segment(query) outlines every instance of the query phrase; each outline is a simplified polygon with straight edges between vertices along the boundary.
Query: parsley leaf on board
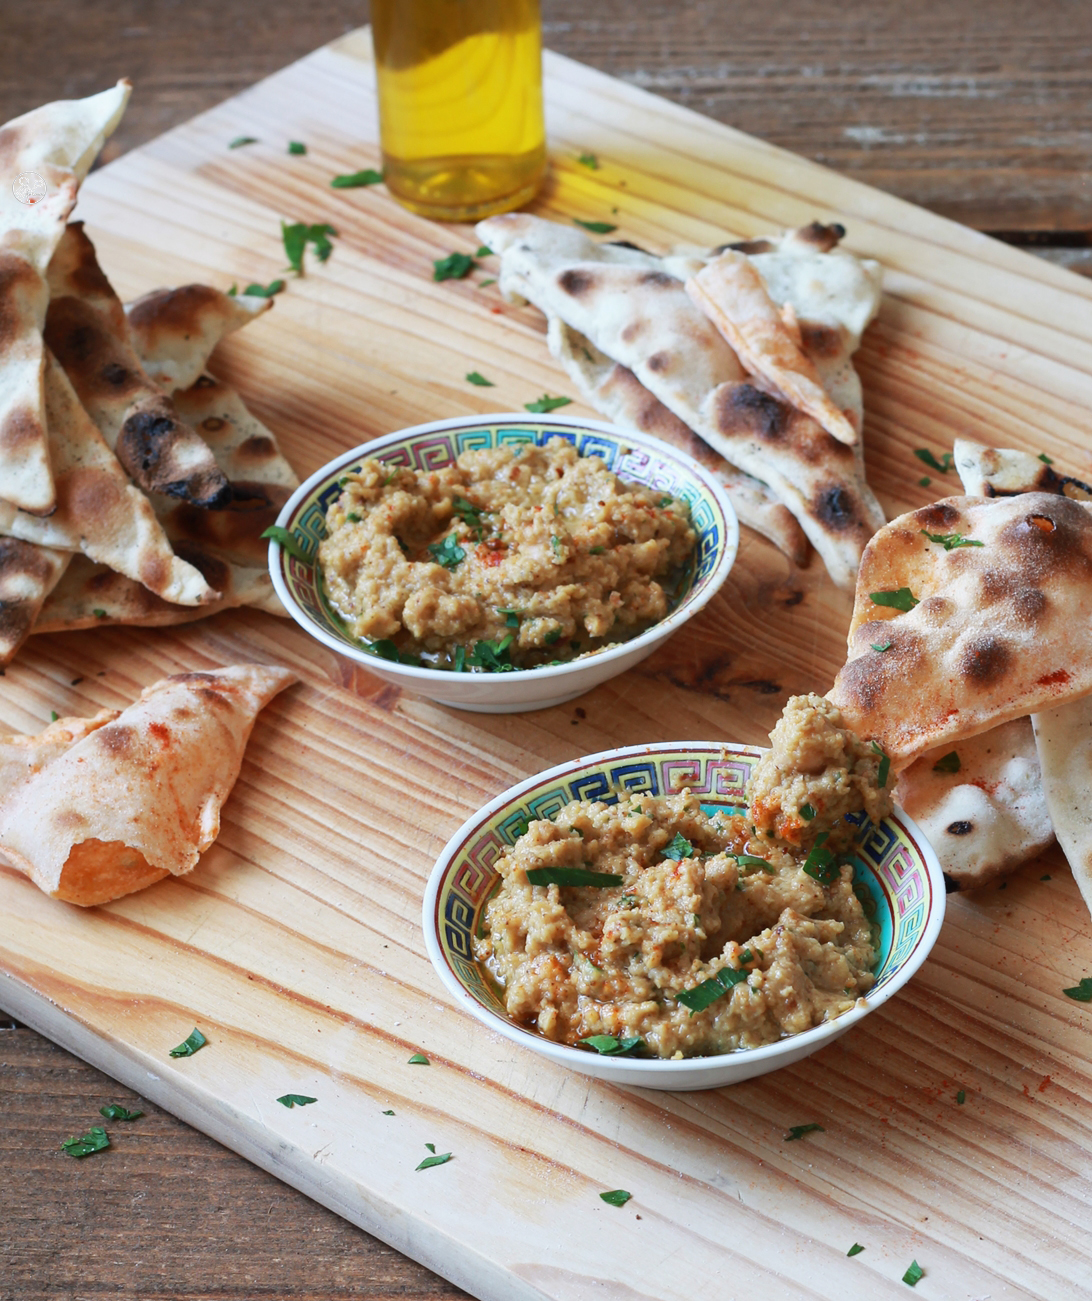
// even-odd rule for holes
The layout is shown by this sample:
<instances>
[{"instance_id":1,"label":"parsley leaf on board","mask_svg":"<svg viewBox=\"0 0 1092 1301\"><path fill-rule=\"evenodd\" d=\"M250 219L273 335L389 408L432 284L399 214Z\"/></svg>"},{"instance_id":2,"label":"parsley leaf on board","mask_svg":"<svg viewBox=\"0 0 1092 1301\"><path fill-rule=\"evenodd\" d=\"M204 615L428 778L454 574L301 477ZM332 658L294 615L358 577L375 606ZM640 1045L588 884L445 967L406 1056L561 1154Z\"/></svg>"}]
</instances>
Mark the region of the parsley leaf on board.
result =
<instances>
[{"instance_id":1,"label":"parsley leaf on board","mask_svg":"<svg viewBox=\"0 0 1092 1301\"><path fill-rule=\"evenodd\" d=\"M916 1285L924 1276L925 1272L914 1258L902 1277L902 1281L912 1287Z\"/></svg>"},{"instance_id":2,"label":"parsley leaf on board","mask_svg":"<svg viewBox=\"0 0 1092 1301\"><path fill-rule=\"evenodd\" d=\"M912 610L919 602L908 587L902 587L897 589L878 591L869 594L871 601L878 606L893 608L905 612Z\"/></svg>"},{"instance_id":3,"label":"parsley leaf on board","mask_svg":"<svg viewBox=\"0 0 1092 1301\"><path fill-rule=\"evenodd\" d=\"M433 281L444 281L450 279L464 279L478 264L466 253L455 251L444 258L433 261Z\"/></svg>"},{"instance_id":4,"label":"parsley leaf on board","mask_svg":"<svg viewBox=\"0 0 1092 1301\"><path fill-rule=\"evenodd\" d=\"M333 246L328 237L337 235L335 228L327 223L318 223L309 225L305 223L286 223L282 220L281 224L283 245L289 265L298 275L303 275L303 256L308 243L313 245L315 254L321 262L325 262L333 251Z\"/></svg>"},{"instance_id":5,"label":"parsley leaf on board","mask_svg":"<svg viewBox=\"0 0 1092 1301\"><path fill-rule=\"evenodd\" d=\"M304 1095L294 1094L285 1094L275 1100L290 1110L295 1106L304 1106L318 1102L317 1098Z\"/></svg>"},{"instance_id":6,"label":"parsley leaf on board","mask_svg":"<svg viewBox=\"0 0 1092 1301\"><path fill-rule=\"evenodd\" d=\"M942 454L940 462L929 449L923 448L914 449L914 455L931 469L939 473L946 473L951 469L954 457L950 451Z\"/></svg>"},{"instance_id":7,"label":"parsley leaf on board","mask_svg":"<svg viewBox=\"0 0 1092 1301\"><path fill-rule=\"evenodd\" d=\"M444 1164L451 1160L453 1155L450 1151L446 1153L437 1155L432 1155L421 1161L419 1165L415 1167L415 1171L419 1171Z\"/></svg>"},{"instance_id":8,"label":"parsley leaf on board","mask_svg":"<svg viewBox=\"0 0 1092 1301\"><path fill-rule=\"evenodd\" d=\"M596 155L590 152L584 152L578 158L578 163L592 170L598 170L600 165Z\"/></svg>"},{"instance_id":9,"label":"parsley leaf on board","mask_svg":"<svg viewBox=\"0 0 1092 1301\"><path fill-rule=\"evenodd\" d=\"M1086 977L1080 979L1078 986L1063 989L1063 994L1076 1001L1087 1003L1092 1003L1092 978Z\"/></svg>"},{"instance_id":10,"label":"parsley leaf on board","mask_svg":"<svg viewBox=\"0 0 1092 1301\"><path fill-rule=\"evenodd\" d=\"M208 1041L201 1031L195 1027L189 1036L180 1044L170 1050L169 1055L173 1058L187 1057L191 1056L201 1048L206 1045Z\"/></svg>"},{"instance_id":11,"label":"parsley leaf on board","mask_svg":"<svg viewBox=\"0 0 1092 1301\"><path fill-rule=\"evenodd\" d=\"M493 250L487 246L481 245L476 252L474 256L477 258L487 257L493 255Z\"/></svg>"},{"instance_id":12,"label":"parsley leaf on board","mask_svg":"<svg viewBox=\"0 0 1092 1301\"><path fill-rule=\"evenodd\" d=\"M724 967L711 978L688 990L680 992L674 996L676 1001L689 1008L691 1016L703 1010L724 995L730 992L735 985L745 982L749 974L747 970Z\"/></svg>"},{"instance_id":13,"label":"parsley leaf on board","mask_svg":"<svg viewBox=\"0 0 1092 1301\"><path fill-rule=\"evenodd\" d=\"M285 290L285 281L281 279L275 279L266 286L253 282L243 290L243 295L269 298Z\"/></svg>"},{"instance_id":14,"label":"parsley leaf on board","mask_svg":"<svg viewBox=\"0 0 1092 1301\"><path fill-rule=\"evenodd\" d=\"M876 741L871 741L871 750L880 757L881 761L879 765L877 776L877 781L881 788L886 787L888 778L890 771L891 762L890 758Z\"/></svg>"},{"instance_id":15,"label":"parsley leaf on board","mask_svg":"<svg viewBox=\"0 0 1092 1301\"><path fill-rule=\"evenodd\" d=\"M331 179L330 184L331 188L351 188L364 187L382 183L384 179L383 173L374 169L366 168L353 173L337 175Z\"/></svg>"},{"instance_id":16,"label":"parsley leaf on board","mask_svg":"<svg viewBox=\"0 0 1092 1301\"><path fill-rule=\"evenodd\" d=\"M396 1113L392 1110L385 1110L381 1113L386 1116L394 1116Z\"/></svg>"},{"instance_id":17,"label":"parsley leaf on board","mask_svg":"<svg viewBox=\"0 0 1092 1301\"><path fill-rule=\"evenodd\" d=\"M406 1064L430 1065L430 1061L424 1054L417 1052L412 1055Z\"/></svg>"},{"instance_id":18,"label":"parsley leaf on board","mask_svg":"<svg viewBox=\"0 0 1092 1301\"><path fill-rule=\"evenodd\" d=\"M228 149L234 149L258 142L258 138L247 136L240 136L233 139L228 145Z\"/></svg>"},{"instance_id":19,"label":"parsley leaf on board","mask_svg":"<svg viewBox=\"0 0 1092 1301\"><path fill-rule=\"evenodd\" d=\"M956 1093L956 1101L958 1105L964 1105L966 1098L966 1094L965 1090L961 1089Z\"/></svg>"},{"instance_id":20,"label":"parsley leaf on board","mask_svg":"<svg viewBox=\"0 0 1092 1301\"><path fill-rule=\"evenodd\" d=\"M946 754L936 761L933 766L932 771L940 773L956 773L960 771L961 767L961 762L957 751L951 751Z\"/></svg>"},{"instance_id":21,"label":"parsley leaf on board","mask_svg":"<svg viewBox=\"0 0 1092 1301\"><path fill-rule=\"evenodd\" d=\"M490 381L475 370L466 374L465 378L467 382L480 387L491 387L495 386L494 382Z\"/></svg>"},{"instance_id":22,"label":"parsley leaf on board","mask_svg":"<svg viewBox=\"0 0 1092 1301\"><path fill-rule=\"evenodd\" d=\"M579 1041L595 1049L600 1055L617 1056L625 1055L637 1048L645 1046L642 1037L633 1037L620 1039L611 1035L600 1034L587 1037Z\"/></svg>"},{"instance_id":23,"label":"parsley leaf on board","mask_svg":"<svg viewBox=\"0 0 1092 1301\"><path fill-rule=\"evenodd\" d=\"M600 1199L610 1205L617 1207L622 1207L632 1198L632 1194L627 1191L620 1189L599 1193Z\"/></svg>"},{"instance_id":24,"label":"parsley leaf on board","mask_svg":"<svg viewBox=\"0 0 1092 1301\"><path fill-rule=\"evenodd\" d=\"M664 857L676 862L692 857L694 853L694 848L690 841L679 832L676 832L674 838L663 850Z\"/></svg>"},{"instance_id":25,"label":"parsley leaf on board","mask_svg":"<svg viewBox=\"0 0 1092 1301\"><path fill-rule=\"evenodd\" d=\"M825 1128L821 1124L815 1123L802 1124L804 1125L791 1126L786 1132L783 1137L784 1141L793 1141L801 1139L807 1134L813 1132L825 1132Z\"/></svg>"},{"instance_id":26,"label":"parsley leaf on board","mask_svg":"<svg viewBox=\"0 0 1092 1301\"><path fill-rule=\"evenodd\" d=\"M943 546L947 552L961 547L984 546L982 541L970 539L959 533L941 534L932 533L925 529L919 531L932 542Z\"/></svg>"},{"instance_id":27,"label":"parsley leaf on board","mask_svg":"<svg viewBox=\"0 0 1092 1301\"><path fill-rule=\"evenodd\" d=\"M847 1252L847 1257L853 1257L864 1251L866 1249L860 1244L855 1242Z\"/></svg>"},{"instance_id":28,"label":"parsley leaf on board","mask_svg":"<svg viewBox=\"0 0 1092 1301\"><path fill-rule=\"evenodd\" d=\"M535 414L548 413L563 406L571 404L572 400L566 397L553 397L546 394L534 401L524 404L526 410Z\"/></svg>"},{"instance_id":29,"label":"parsley leaf on board","mask_svg":"<svg viewBox=\"0 0 1092 1301\"><path fill-rule=\"evenodd\" d=\"M292 155L305 155L307 152L307 147L303 142L295 141L290 141L287 147L288 153Z\"/></svg>"},{"instance_id":30,"label":"parsley leaf on board","mask_svg":"<svg viewBox=\"0 0 1092 1301\"><path fill-rule=\"evenodd\" d=\"M496 283L496 278L487 278L477 283L477 288L483 288Z\"/></svg>"},{"instance_id":31,"label":"parsley leaf on board","mask_svg":"<svg viewBox=\"0 0 1092 1301\"><path fill-rule=\"evenodd\" d=\"M466 552L458 543L454 534L448 534L441 542L430 544L427 549L435 562L449 570L453 569L466 558Z\"/></svg>"},{"instance_id":32,"label":"parsley leaf on board","mask_svg":"<svg viewBox=\"0 0 1092 1301\"><path fill-rule=\"evenodd\" d=\"M59 715L56 710L51 710L51 722L55 722L59 720Z\"/></svg>"},{"instance_id":33,"label":"parsley leaf on board","mask_svg":"<svg viewBox=\"0 0 1092 1301\"><path fill-rule=\"evenodd\" d=\"M101 619L107 617L107 610L99 608L94 608L92 612L94 617Z\"/></svg>"},{"instance_id":34,"label":"parsley leaf on board","mask_svg":"<svg viewBox=\"0 0 1092 1301\"><path fill-rule=\"evenodd\" d=\"M94 1126L79 1139L71 1137L61 1144L61 1149L69 1156L80 1158L105 1149L110 1146L110 1141L104 1129L100 1126Z\"/></svg>"},{"instance_id":35,"label":"parsley leaf on board","mask_svg":"<svg viewBox=\"0 0 1092 1301\"><path fill-rule=\"evenodd\" d=\"M1040 453L1037 458L1047 465L1052 465L1055 461L1045 453Z\"/></svg>"},{"instance_id":36,"label":"parsley leaf on board","mask_svg":"<svg viewBox=\"0 0 1092 1301\"><path fill-rule=\"evenodd\" d=\"M547 886L554 884L565 887L585 887L604 888L617 886L623 883L623 876L619 874L603 873L583 868L561 867L529 868L526 873L528 882L534 886Z\"/></svg>"},{"instance_id":37,"label":"parsley leaf on board","mask_svg":"<svg viewBox=\"0 0 1092 1301\"><path fill-rule=\"evenodd\" d=\"M119 1104L109 1104L100 1108L100 1114L108 1120L132 1121L145 1115L141 1110L131 1111Z\"/></svg>"},{"instance_id":38,"label":"parsley leaf on board","mask_svg":"<svg viewBox=\"0 0 1092 1301\"><path fill-rule=\"evenodd\" d=\"M618 229L616 225L609 223L598 221L587 221L575 218L574 222L590 232L596 234L606 234L614 232Z\"/></svg>"},{"instance_id":39,"label":"parsley leaf on board","mask_svg":"<svg viewBox=\"0 0 1092 1301\"><path fill-rule=\"evenodd\" d=\"M931 480L929 476L924 476L918 480L918 486L923 487L927 487L931 485Z\"/></svg>"},{"instance_id":40,"label":"parsley leaf on board","mask_svg":"<svg viewBox=\"0 0 1092 1301\"><path fill-rule=\"evenodd\" d=\"M291 556L298 561L309 566L314 566L314 559L307 555L295 535L281 526L271 525L261 534L262 538L274 541Z\"/></svg>"}]
</instances>

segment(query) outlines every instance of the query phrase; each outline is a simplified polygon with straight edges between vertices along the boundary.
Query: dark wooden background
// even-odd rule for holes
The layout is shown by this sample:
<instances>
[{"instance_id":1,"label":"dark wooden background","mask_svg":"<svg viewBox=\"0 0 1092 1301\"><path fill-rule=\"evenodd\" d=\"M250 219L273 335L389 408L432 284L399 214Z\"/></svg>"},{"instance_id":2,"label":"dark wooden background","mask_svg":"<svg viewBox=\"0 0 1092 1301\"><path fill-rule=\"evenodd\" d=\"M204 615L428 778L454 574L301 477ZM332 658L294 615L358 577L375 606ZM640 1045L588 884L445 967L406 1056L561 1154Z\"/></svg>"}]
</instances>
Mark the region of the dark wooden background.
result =
<instances>
[{"instance_id":1,"label":"dark wooden background","mask_svg":"<svg viewBox=\"0 0 1092 1301\"><path fill-rule=\"evenodd\" d=\"M543 0L545 44L593 66L1083 272L1092 270L1092 5L1080 0L766 0ZM327 1301L455 1297L464 1294L0 1013L0 1301L91 1300L102 1297ZM116 157L368 19L368 4L330 0L0 0L0 122L52 99L87 95L128 74L135 86L130 108L104 157ZM109 1101L145 1109L141 1121L113 1127L125 1141L103 1156L75 1162L57 1150L61 1140L90 1126Z\"/></svg>"}]
</instances>

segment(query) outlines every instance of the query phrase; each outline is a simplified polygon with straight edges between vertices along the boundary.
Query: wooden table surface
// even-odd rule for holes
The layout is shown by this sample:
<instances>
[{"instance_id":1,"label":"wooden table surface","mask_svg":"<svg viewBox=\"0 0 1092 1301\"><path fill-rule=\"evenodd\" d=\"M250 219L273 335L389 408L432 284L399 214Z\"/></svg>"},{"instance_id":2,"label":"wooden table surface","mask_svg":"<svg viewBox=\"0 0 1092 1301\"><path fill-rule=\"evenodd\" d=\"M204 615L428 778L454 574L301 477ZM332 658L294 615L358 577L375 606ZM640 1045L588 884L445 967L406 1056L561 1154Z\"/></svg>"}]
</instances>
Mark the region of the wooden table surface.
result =
<instances>
[{"instance_id":1,"label":"wooden table surface","mask_svg":"<svg viewBox=\"0 0 1092 1301\"><path fill-rule=\"evenodd\" d=\"M780 6L745 6L737 1L543 0L546 43L554 49L975 227L1028 246L1061 265L1092 271L1092 94L1092 6L1040 0L1030 31L1026 5L1004 0L983 7L970 0L840 0L784 0ZM0 1301L69 1297L320 1299L460 1296L456 1289L0 1013ZM91 7L59 0L4 0L5 74L0 89L0 122L50 99L88 94L127 74L136 83L132 106L106 153L108 161L368 19L367 4L338 1L237 0L103 0ZM109 1163L69 1161L57 1144L107 1101L142 1106L147 1113Z\"/></svg>"}]
</instances>

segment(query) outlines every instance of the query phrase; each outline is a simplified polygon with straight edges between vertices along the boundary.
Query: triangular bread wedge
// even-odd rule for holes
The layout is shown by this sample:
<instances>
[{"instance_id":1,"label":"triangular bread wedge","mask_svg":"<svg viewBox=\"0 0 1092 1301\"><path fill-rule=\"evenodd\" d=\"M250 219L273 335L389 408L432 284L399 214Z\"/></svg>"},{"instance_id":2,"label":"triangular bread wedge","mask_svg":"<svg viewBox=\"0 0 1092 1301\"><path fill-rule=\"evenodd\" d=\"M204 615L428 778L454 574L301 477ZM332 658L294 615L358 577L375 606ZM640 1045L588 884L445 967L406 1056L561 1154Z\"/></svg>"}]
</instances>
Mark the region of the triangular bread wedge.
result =
<instances>
[{"instance_id":1,"label":"triangular bread wedge","mask_svg":"<svg viewBox=\"0 0 1092 1301\"><path fill-rule=\"evenodd\" d=\"M1063 850L1086 905L1092 912L1092 811L1090 805L1092 786L1092 699L1092 695L1034 714L1032 720L1046 801L1057 839Z\"/></svg>"},{"instance_id":2,"label":"triangular bread wedge","mask_svg":"<svg viewBox=\"0 0 1092 1301\"><path fill-rule=\"evenodd\" d=\"M768 538L799 567L807 563L809 549L807 539L789 510L760 481L733 468L642 385L631 371L610 359L589 340L556 317L549 318L547 340L551 353L562 365L590 405L620 427L633 429L658 438L689 454L712 473L726 491L741 522Z\"/></svg>"},{"instance_id":3,"label":"triangular bread wedge","mask_svg":"<svg viewBox=\"0 0 1092 1301\"><path fill-rule=\"evenodd\" d=\"M52 592L72 559L71 554L9 537L0 537L0 666L10 662L34 626L48 594Z\"/></svg>"},{"instance_id":4,"label":"triangular bread wedge","mask_svg":"<svg viewBox=\"0 0 1092 1301\"><path fill-rule=\"evenodd\" d=\"M925 751L978 734L1004 722L1092 692L1092 507L1056 495L1033 493L989 500L961 497L945 499L893 521L875 536L862 558L849 637L849 657L829 694L858 735L877 740L899 771ZM914 606L905 611L890 601Z\"/></svg>"},{"instance_id":5,"label":"triangular bread wedge","mask_svg":"<svg viewBox=\"0 0 1092 1301\"><path fill-rule=\"evenodd\" d=\"M45 519L29 515L0 500L0 533L50 547L83 552L91 560L105 565L142 584L165 600L191 606L213 600L216 595L198 571L174 554L147 498L132 485L78 399L66 375L51 353L47 353L45 385L49 448L57 491L57 509Z\"/></svg>"},{"instance_id":6,"label":"triangular bread wedge","mask_svg":"<svg viewBox=\"0 0 1092 1301\"><path fill-rule=\"evenodd\" d=\"M0 736L0 805L19 784L36 774L70 748L74 743L117 717L120 710L103 709L91 719L68 717L55 719L42 733L35 735L8 734Z\"/></svg>"},{"instance_id":7,"label":"triangular bread wedge","mask_svg":"<svg viewBox=\"0 0 1092 1301\"><path fill-rule=\"evenodd\" d=\"M971 738L927 752L901 774L895 793L896 802L917 822L938 855L949 891L976 888L1018 867L1048 848L1054 838L1031 721L1027 717L1016 719ZM953 751L958 758L959 768L951 772ZM1064 709L1081 708L1078 701Z\"/></svg>"},{"instance_id":8,"label":"triangular bread wedge","mask_svg":"<svg viewBox=\"0 0 1092 1301\"><path fill-rule=\"evenodd\" d=\"M113 721L90 732L42 771L19 785L0 805L0 852L50 896L87 907L108 902L167 876L188 873L219 833L221 807L234 785L257 713L279 692L296 680L296 674L278 666L242 665L210 672L185 673L155 683Z\"/></svg>"},{"instance_id":9,"label":"triangular bread wedge","mask_svg":"<svg viewBox=\"0 0 1092 1301\"><path fill-rule=\"evenodd\" d=\"M126 471L145 491L157 491L209 508L226 505L232 493L208 446L178 415L165 393L146 375L130 342L123 309L98 265L94 249L79 222L68 225L49 269L50 301L45 330L46 341L67 374L81 402Z\"/></svg>"},{"instance_id":10,"label":"triangular bread wedge","mask_svg":"<svg viewBox=\"0 0 1092 1301\"><path fill-rule=\"evenodd\" d=\"M987 497L1011 496L1029 492L1050 492L1084 501L1092 500L1092 487L1078 479L1061 474L1039 456L1013 449L991 448L968 439L956 439L953 448L953 460L967 495Z\"/></svg>"}]
</instances>

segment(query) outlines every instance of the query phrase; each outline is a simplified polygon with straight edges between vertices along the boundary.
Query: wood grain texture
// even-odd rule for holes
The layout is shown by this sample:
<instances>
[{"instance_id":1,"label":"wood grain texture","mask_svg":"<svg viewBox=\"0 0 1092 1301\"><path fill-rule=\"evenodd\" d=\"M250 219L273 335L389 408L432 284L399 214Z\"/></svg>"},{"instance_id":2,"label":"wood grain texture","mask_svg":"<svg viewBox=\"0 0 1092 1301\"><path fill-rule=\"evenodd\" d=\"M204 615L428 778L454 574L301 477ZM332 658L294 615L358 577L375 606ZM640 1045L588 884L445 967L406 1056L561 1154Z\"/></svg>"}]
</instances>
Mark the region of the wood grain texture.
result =
<instances>
[{"instance_id":1,"label":"wood grain texture","mask_svg":"<svg viewBox=\"0 0 1092 1301\"><path fill-rule=\"evenodd\" d=\"M248 659L278 659L304 676L260 717L218 843L192 875L88 913L53 903L9 871L0 876L0 1004L156 1102L482 1297L723 1298L726 1277L741 1297L898 1297L912 1256L927 1269L920 1296L1077 1298L1087 1295L1089 1011L1059 994L1086 969L1092 928L1057 854L973 898L955 897L936 954L906 991L820 1055L767 1078L708 1094L670 1096L606 1088L546 1066L451 1008L424 955L417 913L433 857L464 816L514 780L580 752L671 737L763 739L789 692L827 686L843 654L849 603L815 566L800 573L751 534L723 594L655 657L575 704L518 718L461 715L394 692L272 618L236 612L173 631L107 630L34 639L5 676L0 723L30 732L50 715L125 703L163 673ZM292 283L272 314L223 346L218 361L306 475L339 449L412 421L510 406L568 387L545 353L541 318L467 282L433 283L430 259L476 244L468 230L437 227L398 210L381 191L330 192L329 175L376 162L366 41L354 36L96 174L80 203L105 268L125 297L167 282L268 280L282 267L277 218L333 221L340 232L333 258ZM889 511L929 501L912 448L945 449L963 431L1051 453L1062 466L1088 474L1083 419L1092 393L1091 285L1021 254L556 57L547 61L553 176L537 210L558 217L616 215L621 235L640 242L713 241L818 217L845 220L851 246L885 261L889 292L862 354L871 476ZM307 139L303 160L270 145L226 153L235 134ZM212 1042L191 1060L165 1056L196 1022ZM456 1154L447 1167L415 1173L426 1141ZM273 1100L287 1090L319 1096L315 1107L287 1112ZM815 1120L827 1131L785 1146L786 1127ZM498 382L486 399L461 379L474 367ZM635 1195L620 1211L595 1194L620 1185ZM593 174L573 162L586 148L604 164ZM431 1056L428 1069L405 1064L417 1048Z\"/></svg>"}]
</instances>

